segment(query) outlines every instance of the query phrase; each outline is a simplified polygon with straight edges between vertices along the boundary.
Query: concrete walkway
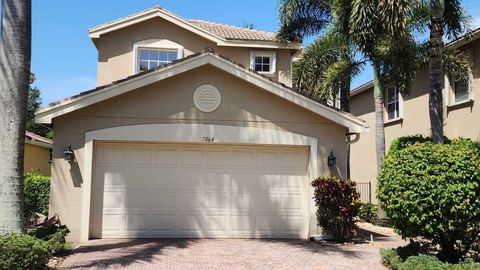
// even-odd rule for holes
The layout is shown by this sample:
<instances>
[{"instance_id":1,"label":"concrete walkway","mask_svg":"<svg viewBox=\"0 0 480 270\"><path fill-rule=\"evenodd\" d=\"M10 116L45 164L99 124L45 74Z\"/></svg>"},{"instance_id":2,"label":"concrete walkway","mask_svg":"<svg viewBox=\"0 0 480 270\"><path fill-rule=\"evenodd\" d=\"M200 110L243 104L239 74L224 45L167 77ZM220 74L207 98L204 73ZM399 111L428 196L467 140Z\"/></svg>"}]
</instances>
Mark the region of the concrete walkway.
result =
<instances>
[{"instance_id":1,"label":"concrete walkway","mask_svg":"<svg viewBox=\"0 0 480 270\"><path fill-rule=\"evenodd\" d=\"M362 234L374 236L374 243L359 245L322 245L318 243L301 240L259 240L237 239L161 239L139 240L94 240L77 248L61 265L60 269L290 269L385 269L380 262L379 249L383 247L394 247L405 244L398 236L381 234L364 230Z\"/></svg>"}]
</instances>

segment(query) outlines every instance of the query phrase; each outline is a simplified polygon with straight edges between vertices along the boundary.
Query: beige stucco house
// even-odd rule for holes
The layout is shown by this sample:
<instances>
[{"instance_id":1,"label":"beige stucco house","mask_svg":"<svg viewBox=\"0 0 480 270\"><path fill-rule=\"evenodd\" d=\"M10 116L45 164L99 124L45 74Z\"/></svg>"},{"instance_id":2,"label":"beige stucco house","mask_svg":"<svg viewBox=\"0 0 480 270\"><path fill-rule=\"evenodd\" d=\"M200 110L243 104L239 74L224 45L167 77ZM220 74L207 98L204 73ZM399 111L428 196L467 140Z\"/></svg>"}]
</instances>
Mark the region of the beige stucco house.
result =
<instances>
[{"instance_id":1,"label":"beige stucco house","mask_svg":"<svg viewBox=\"0 0 480 270\"><path fill-rule=\"evenodd\" d=\"M480 53L480 30L476 30L468 36L460 38L446 45L467 52L472 62L471 78L468 85L463 85L446 77L443 93L444 101L444 134L449 138L465 137L480 141L480 101ZM384 103L386 149L388 149L392 140L400 136L420 134L431 136L429 113L429 95L428 72L426 67L417 74L410 95L406 96L399 94L394 85L387 86L385 91ZM360 140L351 146L351 178L358 182L372 182L372 194L375 195L376 179L375 122L373 90L373 84L370 82L351 91L351 113L365 120L371 131L361 136ZM375 196L372 197L373 203L377 203Z\"/></svg>"},{"instance_id":2,"label":"beige stucco house","mask_svg":"<svg viewBox=\"0 0 480 270\"><path fill-rule=\"evenodd\" d=\"M29 172L32 170L39 170L43 175L50 176L51 167L50 162L51 151L53 143L53 141L26 130L25 138L24 157L24 172Z\"/></svg>"},{"instance_id":3,"label":"beige stucco house","mask_svg":"<svg viewBox=\"0 0 480 270\"><path fill-rule=\"evenodd\" d=\"M318 234L310 180L322 175L345 175L346 133L363 133L367 125L358 118L298 94L291 89L291 63L293 55L302 47L296 42L285 46L275 41L275 34L216 23L184 19L159 7L155 8L93 28L88 32L98 50L98 87L44 107L37 112L36 119L39 123L53 124L55 133L52 170L52 183L49 214L58 214L71 231L70 241L85 241L92 238L209 237L257 238L266 237L303 238ZM71 143L74 154L73 162L65 161L64 152ZM332 152L336 157L337 163L328 167L327 156Z\"/></svg>"}]
</instances>

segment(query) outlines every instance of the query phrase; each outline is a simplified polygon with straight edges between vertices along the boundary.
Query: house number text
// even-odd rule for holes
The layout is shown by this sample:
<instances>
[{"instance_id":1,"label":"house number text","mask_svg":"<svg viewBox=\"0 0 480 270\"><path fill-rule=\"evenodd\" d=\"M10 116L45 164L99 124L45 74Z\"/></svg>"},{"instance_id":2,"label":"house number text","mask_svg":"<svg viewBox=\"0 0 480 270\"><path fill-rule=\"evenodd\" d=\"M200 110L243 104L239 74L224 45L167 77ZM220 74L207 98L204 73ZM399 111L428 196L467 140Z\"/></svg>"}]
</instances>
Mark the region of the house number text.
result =
<instances>
[{"instance_id":1,"label":"house number text","mask_svg":"<svg viewBox=\"0 0 480 270\"><path fill-rule=\"evenodd\" d=\"M205 136L203 137L202 138L202 142L213 142L215 141L215 137L211 137Z\"/></svg>"}]
</instances>

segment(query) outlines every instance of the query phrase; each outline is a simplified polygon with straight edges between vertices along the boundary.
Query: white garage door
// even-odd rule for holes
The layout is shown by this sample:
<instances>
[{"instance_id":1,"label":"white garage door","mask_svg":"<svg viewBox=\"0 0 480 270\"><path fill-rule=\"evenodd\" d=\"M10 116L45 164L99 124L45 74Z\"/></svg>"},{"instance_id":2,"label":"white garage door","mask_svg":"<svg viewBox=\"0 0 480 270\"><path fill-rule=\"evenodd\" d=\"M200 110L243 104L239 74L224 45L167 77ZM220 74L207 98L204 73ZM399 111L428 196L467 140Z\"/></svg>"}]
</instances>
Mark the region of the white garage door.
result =
<instances>
[{"instance_id":1,"label":"white garage door","mask_svg":"<svg viewBox=\"0 0 480 270\"><path fill-rule=\"evenodd\" d=\"M145 144L103 143L96 146L93 215L91 237L96 238L199 237L210 237L255 238L259 237L284 238L307 238L307 147L202 145L182 144Z\"/></svg>"}]
</instances>

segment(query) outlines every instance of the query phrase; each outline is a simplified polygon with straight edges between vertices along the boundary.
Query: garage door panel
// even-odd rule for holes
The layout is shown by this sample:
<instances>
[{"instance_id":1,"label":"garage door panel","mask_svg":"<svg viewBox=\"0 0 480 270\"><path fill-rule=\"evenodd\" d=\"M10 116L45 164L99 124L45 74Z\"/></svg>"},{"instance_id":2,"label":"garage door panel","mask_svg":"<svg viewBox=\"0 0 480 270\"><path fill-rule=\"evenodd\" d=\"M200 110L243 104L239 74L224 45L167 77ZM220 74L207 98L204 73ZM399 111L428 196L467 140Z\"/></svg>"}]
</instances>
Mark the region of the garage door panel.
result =
<instances>
[{"instance_id":1,"label":"garage door panel","mask_svg":"<svg viewBox=\"0 0 480 270\"><path fill-rule=\"evenodd\" d=\"M107 168L100 168L100 174L103 174L102 181L97 184L102 185L109 187L110 186L118 186L122 187L124 182L126 182L125 179L129 177L126 175L126 171L121 168L115 167L109 167Z\"/></svg>"},{"instance_id":2,"label":"garage door panel","mask_svg":"<svg viewBox=\"0 0 480 270\"><path fill-rule=\"evenodd\" d=\"M157 165L166 165L164 166L172 165L176 165L178 162L178 151L174 150L165 150L155 149L153 153L153 163Z\"/></svg>"},{"instance_id":3,"label":"garage door panel","mask_svg":"<svg viewBox=\"0 0 480 270\"><path fill-rule=\"evenodd\" d=\"M206 172L202 175L203 179L202 178L203 187L207 190L226 190L230 189L230 175L224 173L220 171L216 171L212 170L213 171L208 171Z\"/></svg>"},{"instance_id":4,"label":"garage door panel","mask_svg":"<svg viewBox=\"0 0 480 270\"><path fill-rule=\"evenodd\" d=\"M229 164L230 160L230 155L228 151L209 151L207 152L206 153L206 164L212 166L224 166Z\"/></svg>"},{"instance_id":5,"label":"garage door panel","mask_svg":"<svg viewBox=\"0 0 480 270\"><path fill-rule=\"evenodd\" d=\"M259 167L278 167L280 160L280 153L276 152L257 152L256 161L256 165Z\"/></svg>"},{"instance_id":6,"label":"garage door panel","mask_svg":"<svg viewBox=\"0 0 480 270\"><path fill-rule=\"evenodd\" d=\"M102 227L103 231L110 232L118 233L121 229L123 222L123 216L120 214L115 215L111 214L113 215L103 215L102 222L103 226Z\"/></svg>"},{"instance_id":7,"label":"garage door panel","mask_svg":"<svg viewBox=\"0 0 480 270\"><path fill-rule=\"evenodd\" d=\"M101 153L97 156L97 160L98 164L103 165L110 165L121 164L125 163L125 150L127 149L117 148L109 148L107 147L102 149Z\"/></svg>"},{"instance_id":8,"label":"garage door panel","mask_svg":"<svg viewBox=\"0 0 480 270\"><path fill-rule=\"evenodd\" d=\"M301 210L303 206L302 194L280 194L279 197L280 206L282 210Z\"/></svg>"},{"instance_id":9,"label":"garage door panel","mask_svg":"<svg viewBox=\"0 0 480 270\"><path fill-rule=\"evenodd\" d=\"M152 190L151 201L151 207L154 209L163 210L161 211L171 210L175 210L176 208L175 202L176 200L176 194L169 191L164 191L154 190L153 192ZM151 209L148 210L152 211Z\"/></svg>"},{"instance_id":10,"label":"garage door panel","mask_svg":"<svg viewBox=\"0 0 480 270\"><path fill-rule=\"evenodd\" d=\"M149 209L153 207L153 203L151 202L155 199L153 196L152 192L148 190L136 190L130 189L125 195L127 199L126 202L125 206L126 210L134 208L133 209L139 208L137 209Z\"/></svg>"},{"instance_id":11,"label":"garage door panel","mask_svg":"<svg viewBox=\"0 0 480 270\"><path fill-rule=\"evenodd\" d=\"M233 151L231 154L231 165L234 167L250 167L254 165L255 161L255 153L253 152L239 151Z\"/></svg>"},{"instance_id":12,"label":"garage door panel","mask_svg":"<svg viewBox=\"0 0 480 270\"><path fill-rule=\"evenodd\" d=\"M231 230L235 232L249 232L253 229L255 222L255 217L251 215L247 214L248 215L232 215L230 218L231 226Z\"/></svg>"},{"instance_id":13,"label":"garage door panel","mask_svg":"<svg viewBox=\"0 0 480 270\"><path fill-rule=\"evenodd\" d=\"M130 164L141 165L149 166L151 164L152 160L152 150L143 148L137 149L133 148L128 151L128 161Z\"/></svg>"},{"instance_id":14,"label":"garage door panel","mask_svg":"<svg viewBox=\"0 0 480 270\"><path fill-rule=\"evenodd\" d=\"M229 195L227 192L205 192L205 200L206 208L209 209L227 209L228 205L228 201Z\"/></svg>"},{"instance_id":15,"label":"garage door panel","mask_svg":"<svg viewBox=\"0 0 480 270\"><path fill-rule=\"evenodd\" d=\"M283 152L281 155L281 165L282 167L295 168L300 168L304 169L307 163L307 157L305 154L296 152Z\"/></svg>"},{"instance_id":16,"label":"garage door panel","mask_svg":"<svg viewBox=\"0 0 480 270\"><path fill-rule=\"evenodd\" d=\"M116 144L110 143L97 148L95 173L92 236L111 238L184 237L305 237L307 221L306 216L306 163L306 148L291 148L255 146L144 144Z\"/></svg>"},{"instance_id":17,"label":"garage door panel","mask_svg":"<svg viewBox=\"0 0 480 270\"><path fill-rule=\"evenodd\" d=\"M129 214L125 216L126 223L125 221L125 229L124 227L125 232L148 232L151 227L151 225L150 216L144 215L135 215Z\"/></svg>"},{"instance_id":18,"label":"garage door panel","mask_svg":"<svg viewBox=\"0 0 480 270\"><path fill-rule=\"evenodd\" d=\"M103 208L118 208L125 204L123 192L119 191L106 191L104 192L103 201Z\"/></svg>"},{"instance_id":19,"label":"garage door panel","mask_svg":"<svg viewBox=\"0 0 480 270\"><path fill-rule=\"evenodd\" d=\"M179 210L204 209L205 207L205 198L203 192L199 191L201 192L177 192L176 197L176 205Z\"/></svg>"},{"instance_id":20,"label":"garage door panel","mask_svg":"<svg viewBox=\"0 0 480 270\"><path fill-rule=\"evenodd\" d=\"M176 228L178 228L177 221L177 216L174 214L170 215L152 215L151 218L151 230L154 232L171 232L175 231Z\"/></svg>"},{"instance_id":21,"label":"garage door panel","mask_svg":"<svg viewBox=\"0 0 480 270\"><path fill-rule=\"evenodd\" d=\"M182 170L178 170L178 174L177 181L179 190L180 189L188 190L201 191L203 190L203 177L202 170L189 169L186 169Z\"/></svg>"},{"instance_id":22,"label":"garage door panel","mask_svg":"<svg viewBox=\"0 0 480 270\"><path fill-rule=\"evenodd\" d=\"M204 161L204 151L196 150L186 150L181 152L181 164L184 165L197 165L195 166L203 165Z\"/></svg>"},{"instance_id":23,"label":"garage door panel","mask_svg":"<svg viewBox=\"0 0 480 270\"><path fill-rule=\"evenodd\" d=\"M232 211L246 211L253 210L254 208L253 200L254 194L248 193L232 193L230 198Z\"/></svg>"},{"instance_id":24,"label":"garage door panel","mask_svg":"<svg viewBox=\"0 0 480 270\"><path fill-rule=\"evenodd\" d=\"M177 186L177 169L175 168L153 168L152 171L152 188L158 189L161 190L170 189L175 189Z\"/></svg>"}]
</instances>

